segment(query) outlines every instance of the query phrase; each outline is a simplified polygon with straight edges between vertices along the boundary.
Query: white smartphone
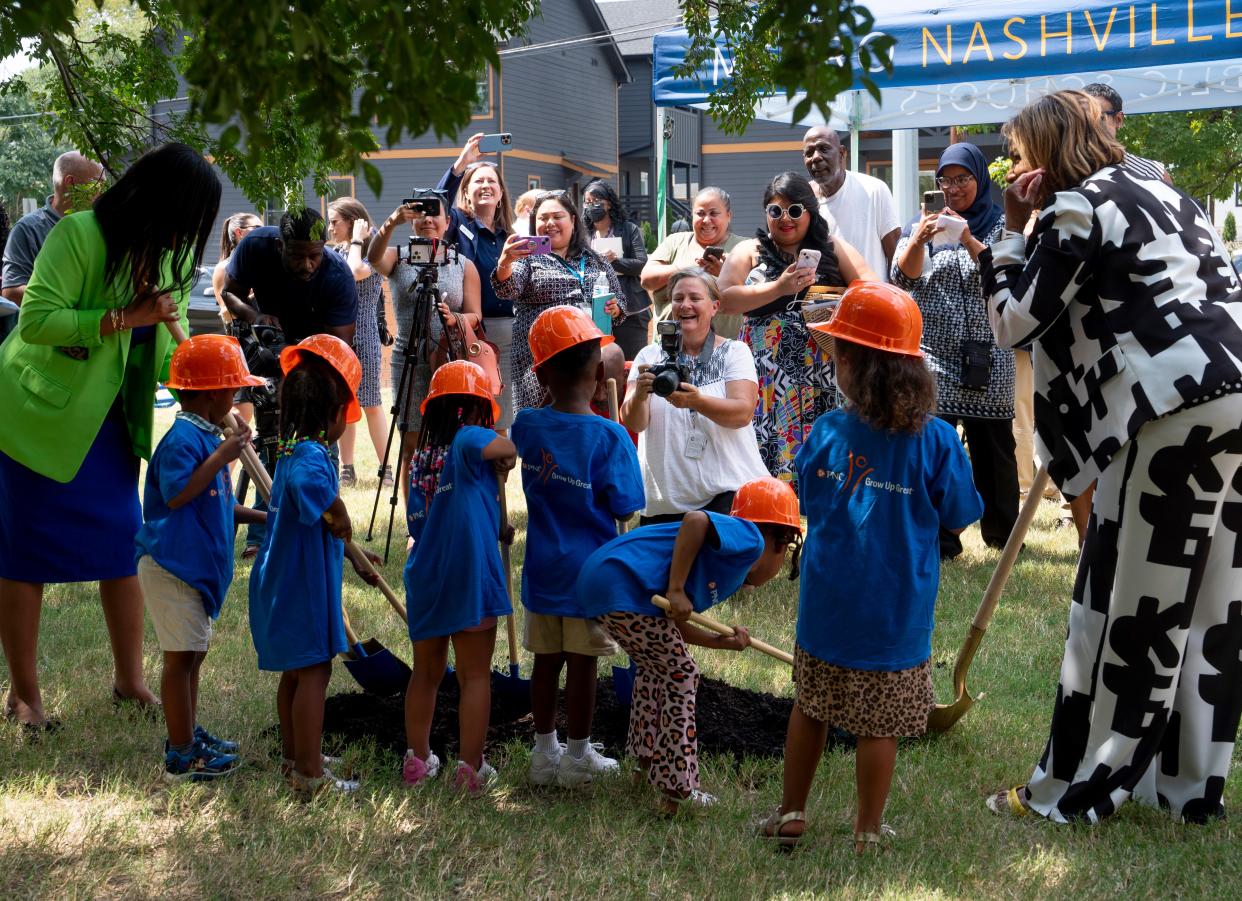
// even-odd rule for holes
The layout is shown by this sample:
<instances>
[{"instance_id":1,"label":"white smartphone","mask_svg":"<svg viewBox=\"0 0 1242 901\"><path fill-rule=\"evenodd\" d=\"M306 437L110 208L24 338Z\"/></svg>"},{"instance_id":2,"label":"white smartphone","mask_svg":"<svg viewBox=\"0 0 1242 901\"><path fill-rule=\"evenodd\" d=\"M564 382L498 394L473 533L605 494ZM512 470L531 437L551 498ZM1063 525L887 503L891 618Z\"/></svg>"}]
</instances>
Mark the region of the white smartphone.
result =
<instances>
[{"instance_id":1,"label":"white smartphone","mask_svg":"<svg viewBox=\"0 0 1242 901\"><path fill-rule=\"evenodd\" d=\"M817 270L818 264L821 258L821 251L812 249L804 249L799 252L796 264L796 268L801 269L806 269Z\"/></svg>"}]
</instances>

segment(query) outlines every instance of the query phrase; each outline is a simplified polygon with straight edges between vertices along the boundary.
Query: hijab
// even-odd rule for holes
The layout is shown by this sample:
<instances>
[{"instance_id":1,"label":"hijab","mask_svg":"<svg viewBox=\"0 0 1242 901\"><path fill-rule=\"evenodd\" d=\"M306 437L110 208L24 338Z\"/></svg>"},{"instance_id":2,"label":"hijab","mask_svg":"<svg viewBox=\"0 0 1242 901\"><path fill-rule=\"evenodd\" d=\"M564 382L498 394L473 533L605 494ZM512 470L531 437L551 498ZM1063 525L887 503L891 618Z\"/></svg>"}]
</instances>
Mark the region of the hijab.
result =
<instances>
[{"instance_id":1,"label":"hijab","mask_svg":"<svg viewBox=\"0 0 1242 901\"><path fill-rule=\"evenodd\" d=\"M950 145L940 157L936 172L938 179L947 166L957 165L965 169L975 178L976 190L975 199L967 209L958 212L966 221L971 234L977 240L984 240L1004 214L1003 208L991 199L991 182L986 159L978 147L968 142L961 142ZM908 236L921 217L917 216L903 229L903 237Z\"/></svg>"}]
</instances>

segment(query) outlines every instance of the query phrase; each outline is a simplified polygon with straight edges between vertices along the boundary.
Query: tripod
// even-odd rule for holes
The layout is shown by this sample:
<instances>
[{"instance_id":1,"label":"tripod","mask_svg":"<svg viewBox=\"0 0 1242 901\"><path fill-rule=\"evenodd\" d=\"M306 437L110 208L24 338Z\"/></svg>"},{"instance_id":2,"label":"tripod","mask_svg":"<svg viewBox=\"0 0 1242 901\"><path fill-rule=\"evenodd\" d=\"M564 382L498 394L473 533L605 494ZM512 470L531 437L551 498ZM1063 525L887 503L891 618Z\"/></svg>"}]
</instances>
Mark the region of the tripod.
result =
<instances>
[{"instance_id":1,"label":"tripod","mask_svg":"<svg viewBox=\"0 0 1242 901\"><path fill-rule=\"evenodd\" d=\"M429 360L431 351L431 317L433 313L439 317L442 333L447 335L449 330L447 318L440 310L441 295L438 283L439 265L435 251L442 246L438 241L433 246L430 261L423 262L415 258L414 248L418 239L412 239L405 261L399 259L397 265L421 266L415 284L409 289L414 295L414 314L404 345L405 349L400 376L395 387L390 426L380 472L389 465L393 436L399 432L403 437L409 430L409 396L412 391L415 368L419 360ZM400 471L393 484L389 500L390 508L384 555L385 565L388 560L394 520L404 473ZM377 488L366 540L371 540L383 488L382 482ZM452 340L446 340L449 360L457 358L456 348ZM403 458L400 449L397 458Z\"/></svg>"}]
</instances>

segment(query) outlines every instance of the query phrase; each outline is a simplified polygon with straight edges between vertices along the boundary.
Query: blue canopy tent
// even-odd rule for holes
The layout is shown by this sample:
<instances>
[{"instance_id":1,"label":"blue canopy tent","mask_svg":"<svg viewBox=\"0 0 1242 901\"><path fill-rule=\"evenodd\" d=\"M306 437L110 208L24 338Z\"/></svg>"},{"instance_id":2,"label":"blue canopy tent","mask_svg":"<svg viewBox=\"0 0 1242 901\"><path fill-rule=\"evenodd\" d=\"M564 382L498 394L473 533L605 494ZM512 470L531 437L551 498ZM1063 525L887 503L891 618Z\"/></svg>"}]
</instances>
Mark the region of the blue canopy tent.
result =
<instances>
[{"instance_id":1,"label":"blue canopy tent","mask_svg":"<svg viewBox=\"0 0 1242 901\"><path fill-rule=\"evenodd\" d=\"M1166 0L1154 3L1114 3L1055 0L998 3L994 0L873 0L868 5L877 18L872 33L893 36L892 71L871 73L882 95L878 104L859 84L835 100L825 123L851 133L851 165L858 166L857 134L863 130L894 130L894 192L900 216L912 215L916 206L917 128L938 125L968 125L1004 121L1036 96L1097 81L1111 84L1125 99L1127 114L1232 106L1242 101L1242 0ZM719 41L713 58L689 76L677 76L690 40L683 28L656 35L653 48L653 98L658 110L670 106L706 107L712 92L728 89L733 65L731 48ZM802 94L789 99L782 95L765 98L756 108L757 118L788 122ZM799 121L807 125L824 124L826 119L816 110Z\"/></svg>"}]
</instances>

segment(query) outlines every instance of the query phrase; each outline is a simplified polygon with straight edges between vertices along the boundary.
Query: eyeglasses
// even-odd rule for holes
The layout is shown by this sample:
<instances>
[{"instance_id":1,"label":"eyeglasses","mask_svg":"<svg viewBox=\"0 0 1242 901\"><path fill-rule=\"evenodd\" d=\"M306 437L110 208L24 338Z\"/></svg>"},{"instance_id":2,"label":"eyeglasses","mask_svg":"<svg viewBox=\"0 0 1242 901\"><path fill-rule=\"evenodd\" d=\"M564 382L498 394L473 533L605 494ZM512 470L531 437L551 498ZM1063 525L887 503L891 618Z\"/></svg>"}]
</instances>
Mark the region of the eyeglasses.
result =
<instances>
[{"instance_id":1,"label":"eyeglasses","mask_svg":"<svg viewBox=\"0 0 1242 901\"><path fill-rule=\"evenodd\" d=\"M966 174L950 178L940 177L935 181L942 190L959 189L966 188L974 179L974 175Z\"/></svg>"},{"instance_id":2,"label":"eyeglasses","mask_svg":"<svg viewBox=\"0 0 1242 901\"><path fill-rule=\"evenodd\" d=\"M801 218L806 209L805 205L798 203L791 204L787 207L783 207L778 204L773 203L766 207L766 214L770 219L779 220L783 214L787 214L790 220L795 221Z\"/></svg>"}]
</instances>

